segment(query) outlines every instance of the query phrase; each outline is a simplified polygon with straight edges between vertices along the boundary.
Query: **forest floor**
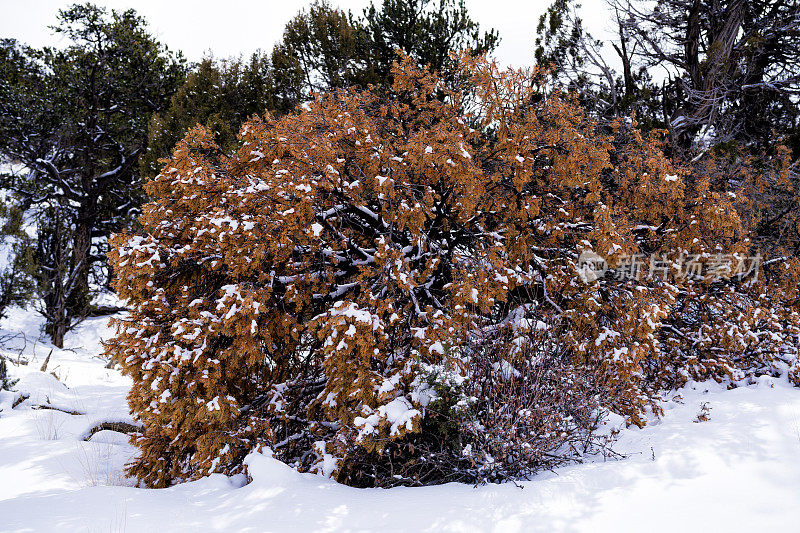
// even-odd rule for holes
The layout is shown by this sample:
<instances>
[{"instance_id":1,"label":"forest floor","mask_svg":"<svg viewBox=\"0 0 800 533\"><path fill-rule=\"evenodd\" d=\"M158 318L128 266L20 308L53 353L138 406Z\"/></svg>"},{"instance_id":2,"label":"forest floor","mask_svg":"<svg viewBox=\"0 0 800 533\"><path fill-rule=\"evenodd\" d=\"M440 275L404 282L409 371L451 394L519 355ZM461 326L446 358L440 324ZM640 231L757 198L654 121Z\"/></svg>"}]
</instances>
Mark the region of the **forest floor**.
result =
<instances>
[{"instance_id":1,"label":"forest floor","mask_svg":"<svg viewBox=\"0 0 800 533\"><path fill-rule=\"evenodd\" d=\"M454 484L420 488L354 489L313 474L301 474L266 455L254 454L247 458L252 482L218 475L164 489L136 489L134 481L125 477L124 464L137 454L124 434L108 429L91 432L102 424L133 423L125 398L131 382L102 358L100 341L111 334L105 318L89 319L67 337L65 350L56 349L39 338L40 321L35 313L14 309L0 325L2 334L16 334L0 352L11 360L8 373L19 380L11 391L0 391L0 531L133 531L383 531L757 531L797 529L800 519L800 389L791 387L785 378L762 377L755 383L730 390L716 383L693 383L663 401L664 416L642 428L622 429L614 448L623 458L593 460L543 473L521 483L478 486Z\"/></svg>"}]
</instances>

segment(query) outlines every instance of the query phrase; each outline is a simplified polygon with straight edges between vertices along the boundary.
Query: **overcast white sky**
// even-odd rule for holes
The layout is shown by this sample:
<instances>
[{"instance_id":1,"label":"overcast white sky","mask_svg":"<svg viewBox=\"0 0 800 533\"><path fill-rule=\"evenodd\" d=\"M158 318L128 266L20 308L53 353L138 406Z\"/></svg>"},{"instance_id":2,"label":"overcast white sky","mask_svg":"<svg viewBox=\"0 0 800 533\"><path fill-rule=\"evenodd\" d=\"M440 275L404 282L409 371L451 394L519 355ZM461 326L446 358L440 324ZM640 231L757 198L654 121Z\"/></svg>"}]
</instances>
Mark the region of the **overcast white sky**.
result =
<instances>
[{"instance_id":1,"label":"overcast white sky","mask_svg":"<svg viewBox=\"0 0 800 533\"><path fill-rule=\"evenodd\" d=\"M301 9L309 4L311 0L193 0L94 0L96 4L119 10L133 8L146 18L155 34L172 49L182 50L189 60L198 60L211 49L218 58L250 53L258 49L269 51L280 38L285 24ZM501 63L515 66L530 65L532 60L535 32L539 17L553 0L466 0L466 4L473 19L479 22L483 29L494 28L500 32L501 40L496 56ZM0 0L0 37L11 37L33 46L58 45L59 42L47 27L55 23L58 10L72 3L68 0ZM607 18L602 0L584 0L584 19L589 29L602 29ZM359 13L369 4L369 0L329 0L329 4Z\"/></svg>"}]
</instances>

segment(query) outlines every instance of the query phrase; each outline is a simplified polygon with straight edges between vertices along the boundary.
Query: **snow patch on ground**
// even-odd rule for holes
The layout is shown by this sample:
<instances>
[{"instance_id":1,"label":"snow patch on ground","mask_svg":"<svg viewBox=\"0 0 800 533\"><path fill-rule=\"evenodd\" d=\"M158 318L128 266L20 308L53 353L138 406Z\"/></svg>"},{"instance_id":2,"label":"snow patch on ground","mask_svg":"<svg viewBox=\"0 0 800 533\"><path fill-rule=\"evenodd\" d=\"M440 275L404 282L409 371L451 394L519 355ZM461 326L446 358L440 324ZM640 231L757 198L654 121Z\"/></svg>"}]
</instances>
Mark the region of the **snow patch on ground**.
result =
<instances>
[{"instance_id":1,"label":"snow patch on ground","mask_svg":"<svg viewBox=\"0 0 800 533\"><path fill-rule=\"evenodd\" d=\"M58 350L38 338L39 319L32 313L15 309L0 325L4 332L26 332L9 341L1 352L13 361L28 360L28 365L9 364L11 376L19 379L14 392L0 392L0 531L437 531L745 531L792 530L800 521L800 389L791 387L784 378L761 378L756 384L731 390L714 383L694 383L664 402L664 417L643 429L622 430L616 449L628 457L565 467L521 483L476 487L458 484L419 488L353 489L316 475L299 473L265 454L252 454L246 458L253 481L245 486L243 478L218 475L160 490L140 489L124 476L123 465L137 453L122 434L104 429L83 440L100 421L132 421L124 399L131 382L100 357L100 341L111 334L105 319L90 319L68 336L65 350ZM30 396L12 409L23 393ZM39 371L49 353L46 372ZM710 420L698 421L704 412Z\"/></svg>"}]
</instances>

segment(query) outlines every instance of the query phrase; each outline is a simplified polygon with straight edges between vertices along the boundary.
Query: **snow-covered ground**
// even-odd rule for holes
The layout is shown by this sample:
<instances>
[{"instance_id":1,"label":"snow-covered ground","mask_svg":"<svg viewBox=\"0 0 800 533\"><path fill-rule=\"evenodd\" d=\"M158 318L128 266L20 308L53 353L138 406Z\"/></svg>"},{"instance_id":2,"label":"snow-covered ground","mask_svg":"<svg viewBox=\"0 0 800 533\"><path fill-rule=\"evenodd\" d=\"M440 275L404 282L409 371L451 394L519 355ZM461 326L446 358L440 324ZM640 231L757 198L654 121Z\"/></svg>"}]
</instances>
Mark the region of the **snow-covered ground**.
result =
<instances>
[{"instance_id":1,"label":"snow-covered ground","mask_svg":"<svg viewBox=\"0 0 800 533\"><path fill-rule=\"evenodd\" d=\"M2 353L12 359L28 359L28 365L10 365L10 374L20 379L13 392L0 392L0 531L436 531L796 531L800 522L800 391L781 379L764 378L750 386L730 390L713 383L696 384L679 392L680 396L664 404L665 416L643 429L624 429L615 448L628 458L569 466L522 483L476 487L454 484L426 488L352 489L315 475L298 473L264 454L248 457L252 483L219 475L161 490L140 489L124 476L123 465L136 453L121 433L103 430L84 440L99 422L132 422L124 397L130 382L100 358L100 340L111 334L104 319L90 319L68 337L64 351L37 340L38 320L33 313L16 311L0 325L6 331L25 331L27 337L7 341ZM52 348L46 372L39 371ZM30 397L12 409L23 393ZM696 421L704 411L711 420Z\"/></svg>"}]
</instances>

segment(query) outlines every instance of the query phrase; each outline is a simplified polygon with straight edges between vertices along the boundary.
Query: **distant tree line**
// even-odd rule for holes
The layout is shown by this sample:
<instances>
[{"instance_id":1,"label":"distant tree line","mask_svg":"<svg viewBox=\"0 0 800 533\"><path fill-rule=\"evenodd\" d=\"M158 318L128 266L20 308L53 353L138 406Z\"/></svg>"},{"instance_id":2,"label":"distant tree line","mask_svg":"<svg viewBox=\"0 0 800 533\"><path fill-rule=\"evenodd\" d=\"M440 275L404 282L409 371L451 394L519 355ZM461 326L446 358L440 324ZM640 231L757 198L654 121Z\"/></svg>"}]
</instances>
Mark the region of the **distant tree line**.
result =
<instances>
[{"instance_id":1,"label":"distant tree line","mask_svg":"<svg viewBox=\"0 0 800 533\"><path fill-rule=\"evenodd\" d=\"M587 107L600 117L626 116L633 112L647 128L667 128L671 132L673 148L679 151L701 151L711 145L743 148L752 153L774 149L780 141L792 148L794 157L800 156L800 31L800 2L792 0L665 0L653 3L630 0L608 0L609 14L616 35L604 40L596 39L586 31L575 0L556 0L540 19L535 54L537 63L548 66L559 83L578 93Z\"/></svg>"},{"instance_id":2,"label":"distant tree line","mask_svg":"<svg viewBox=\"0 0 800 533\"><path fill-rule=\"evenodd\" d=\"M60 12L54 31L65 36L70 44L62 49L30 47L10 39L0 40L0 159L4 164L0 186L4 189L4 247L9 257L0 276L0 314L11 304L24 304L33 296L46 320L45 331L57 346L62 346L65 333L90 314L104 311L92 302L97 292L107 287L112 276L106 257L109 235L136 225L140 206L146 198L142 184L160 172L159 159L170 155L175 144L198 122L214 131L222 147L233 147L240 125L253 115L265 113L283 114L308 99L313 91L353 85L386 84L398 46L438 71L452 68L449 50L470 48L475 54L492 51L498 39L495 32L481 33L461 1L445 0L441 2L388 0L367 9L361 18L316 2L287 24L283 40L270 55L256 51L250 58L218 59L210 57L189 65L181 54L170 51L150 34L145 20L132 10L110 12L91 4L74 5Z\"/></svg>"},{"instance_id":3,"label":"distant tree line","mask_svg":"<svg viewBox=\"0 0 800 533\"><path fill-rule=\"evenodd\" d=\"M483 31L460 0L377 0L360 14L343 11L324 1L315 1L286 24L282 39L269 53L258 51L245 58L206 58L193 65L158 41L135 11L111 12L91 4L74 5L60 12L54 31L68 38L67 47L35 49L10 39L0 40L0 185L3 191L3 244L9 258L0 269L0 309L34 299L46 319L46 332L57 346L63 344L63 335L88 315L105 311L96 304L96 293L108 287L112 276L106 256L109 235L136 227L141 205L148 199L142 185L162 171L160 159L169 157L177 143L198 123L211 130L222 152L234 150L240 126L254 115L283 116L311 99L313 92L373 85L391 97L392 69L398 47L453 87L462 81L452 52L469 50L474 56L493 52L500 40L496 30ZM610 0L609 12L618 33L610 42L596 40L585 30L574 0L556 0L539 20L531 61L548 69L551 86L573 92L590 115L608 124L620 117L633 117L643 131L665 128L671 137L668 151L691 160L711 150L728 152L734 165L743 157L787 157L790 165L800 157L800 47L800 13L797 0L669 0L656 4L640 1ZM765 192L765 209L772 210L761 232L765 238L781 238L797 233L796 172L789 170L790 180ZM778 146L788 146L788 157Z\"/></svg>"}]
</instances>

